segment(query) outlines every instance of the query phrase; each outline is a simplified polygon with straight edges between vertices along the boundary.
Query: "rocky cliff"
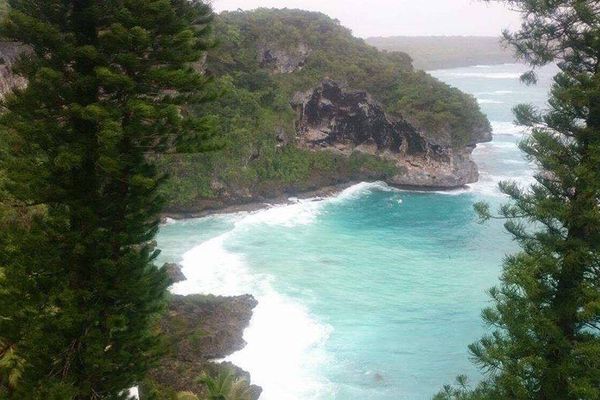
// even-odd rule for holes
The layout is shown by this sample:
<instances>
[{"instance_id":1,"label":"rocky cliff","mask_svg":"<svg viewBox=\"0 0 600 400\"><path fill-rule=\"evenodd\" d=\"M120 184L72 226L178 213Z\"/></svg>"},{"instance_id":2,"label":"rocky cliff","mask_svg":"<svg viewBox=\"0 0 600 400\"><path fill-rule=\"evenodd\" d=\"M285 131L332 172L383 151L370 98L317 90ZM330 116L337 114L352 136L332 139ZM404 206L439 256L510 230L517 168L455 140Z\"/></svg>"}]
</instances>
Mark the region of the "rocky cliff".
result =
<instances>
[{"instance_id":1,"label":"rocky cliff","mask_svg":"<svg viewBox=\"0 0 600 400\"><path fill-rule=\"evenodd\" d=\"M301 70L304 66L311 50L305 43L300 43L292 49L284 49L271 46L267 44L262 44L258 46L258 60L261 67L269 70L274 73L292 73Z\"/></svg>"},{"instance_id":2,"label":"rocky cliff","mask_svg":"<svg viewBox=\"0 0 600 400\"><path fill-rule=\"evenodd\" d=\"M397 169L395 174L387 178L388 183L399 186L409 186L431 188L454 188L478 181L478 172L476 164L471 160L470 156L477 143L491 140L491 132L487 126L482 126L478 131L473 133L471 142L464 147L456 148L449 143L434 142L421 131L399 115L393 117L387 114L382 106L365 91L344 90L336 81L326 79L316 88L304 93L297 93L291 103L299 116L296 125L297 141L298 145L312 150L329 151L349 156L355 152L361 152L392 161Z\"/></svg>"}]
</instances>

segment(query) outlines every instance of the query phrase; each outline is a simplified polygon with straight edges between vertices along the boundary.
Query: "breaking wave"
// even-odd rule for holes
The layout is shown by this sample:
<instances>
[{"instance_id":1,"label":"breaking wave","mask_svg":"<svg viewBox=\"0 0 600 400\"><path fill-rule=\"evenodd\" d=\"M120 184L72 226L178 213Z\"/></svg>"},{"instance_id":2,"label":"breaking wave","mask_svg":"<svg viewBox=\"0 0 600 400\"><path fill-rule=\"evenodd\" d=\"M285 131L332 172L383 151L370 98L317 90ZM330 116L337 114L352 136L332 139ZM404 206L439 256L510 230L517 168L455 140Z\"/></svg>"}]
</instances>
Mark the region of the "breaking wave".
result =
<instances>
[{"instance_id":1,"label":"breaking wave","mask_svg":"<svg viewBox=\"0 0 600 400\"><path fill-rule=\"evenodd\" d=\"M479 95L486 95L501 96L506 95L513 94L516 92L509 90L495 90L497 91L484 92L480 92L476 94Z\"/></svg>"},{"instance_id":2,"label":"breaking wave","mask_svg":"<svg viewBox=\"0 0 600 400\"><path fill-rule=\"evenodd\" d=\"M492 128L494 135L502 135L521 136L527 132L526 128L517 125L512 122L491 121Z\"/></svg>"},{"instance_id":3,"label":"breaking wave","mask_svg":"<svg viewBox=\"0 0 600 400\"><path fill-rule=\"evenodd\" d=\"M480 104L504 104L504 102L496 100L489 99L477 98L477 102Z\"/></svg>"},{"instance_id":4,"label":"breaking wave","mask_svg":"<svg viewBox=\"0 0 600 400\"><path fill-rule=\"evenodd\" d=\"M258 300L258 305L254 310L250 324L243 335L248 345L242 350L233 354L225 359L250 372L252 381L264 389L260 399L271 400L331 399L335 393L335 386L325 378L321 372L324 365L332 362L332 355L328 354L324 346L333 328L315 318L301 302L280 293L274 288L272 276L253 272L244 255L229 250L229 244L234 243L238 233L259 225L291 227L314 223L326 205L355 200L373 191L398 191L381 182L355 184L333 197L322 199L297 200L294 204L274 206L256 212L235 214L234 229L199 245L183 255L182 269L188 280L174 285L172 292L183 295L199 293L229 296L250 293Z\"/></svg>"},{"instance_id":5,"label":"breaking wave","mask_svg":"<svg viewBox=\"0 0 600 400\"><path fill-rule=\"evenodd\" d=\"M490 79L518 80L522 73L502 72L457 72L449 70L445 71L437 71L436 76L440 78L447 77L475 78Z\"/></svg>"}]
</instances>

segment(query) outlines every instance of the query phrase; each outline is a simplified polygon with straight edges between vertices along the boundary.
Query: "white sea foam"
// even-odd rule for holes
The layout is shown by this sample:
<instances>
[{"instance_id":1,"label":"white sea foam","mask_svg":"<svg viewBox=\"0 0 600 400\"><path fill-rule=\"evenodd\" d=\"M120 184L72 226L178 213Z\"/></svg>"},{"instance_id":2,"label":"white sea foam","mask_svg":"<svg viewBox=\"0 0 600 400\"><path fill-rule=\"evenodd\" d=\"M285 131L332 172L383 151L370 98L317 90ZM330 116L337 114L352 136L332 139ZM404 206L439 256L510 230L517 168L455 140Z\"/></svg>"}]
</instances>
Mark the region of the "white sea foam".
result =
<instances>
[{"instance_id":1,"label":"white sea foam","mask_svg":"<svg viewBox=\"0 0 600 400\"><path fill-rule=\"evenodd\" d=\"M176 220L168 217L166 217L165 219L164 217L163 223L164 225L168 225L172 224L176 222Z\"/></svg>"},{"instance_id":2,"label":"white sea foam","mask_svg":"<svg viewBox=\"0 0 600 400\"><path fill-rule=\"evenodd\" d=\"M514 91L508 90L495 90L497 91L483 92L476 93L476 95L487 95L500 96L507 95L515 93Z\"/></svg>"},{"instance_id":3,"label":"white sea foam","mask_svg":"<svg viewBox=\"0 0 600 400\"><path fill-rule=\"evenodd\" d=\"M294 400L332 398L334 394L334 387L322 374L323 366L329 363L331 358L324 349L324 345L332 330L330 326L316 321L305 307L296 301L281 295L272 289L267 289L260 294L254 293L260 304L255 308L250 325L244 333L244 339L248 344L244 349L230 356L225 360L230 361L251 373L252 381L264 388L260 399L271 400Z\"/></svg>"},{"instance_id":4,"label":"white sea foam","mask_svg":"<svg viewBox=\"0 0 600 400\"><path fill-rule=\"evenodd\" d=\"M289 227L300 225L306 225L314 222L318 216L323 205L318 199L308 199L306 200L299 200L292 204L272 206L262 210L248 214L237 223L237 227L241 228L245 226L252 226L257 224L274 225L279 225Z\"/></svg>"},{"instance_id":5,"label":"white sea foam","mask_svg":"<svg viewBox=\"0 0 600 400\"><path fill-rule=\"evenodd\" d=\"M528 174L516 175L494 175L484 171L480 171L480 177L478 182L469 185L471 191L486 196L494 196L492 197L504 196L499 189L499 182L513 182L522 188L526 188L535 182L533 170Z\"/></svg>"},{"instance_id":6,"label":"white sea foam","mask_svg":"<svg viewBox=\"0 0 600 400\"><path fill-rule=\"evenodd\" d=\"M497 141L495 140L491 142L483 143L478 144L473 154L474 154L475 161L479 164L485 162L485 159L479 159L480 155L485 155L488 157L492 156L496 156L494 153L500 150L510 149L511 150L518 151L518 142L502 141Z\"/></svg>"},{"instance_id":7,"label":"white sea foam","mask_svg":"<svg viewBox=\"0 0 600 400\"><path fill-rule=\"evenodd\" d=\"M375 182L363 182L353 185L348 188L344 190L336 196L329 198L325 200L325 204L330 203L338 204L341 202L345 202L354 200L366 195L371 192L377 191L384 192L400 192L400 190L396 188L392 187L381 181L377 181Z\"/></svg>"},{"instance_id":8,"label":"white sea foam","mask_svg":"<svg viewBox=\"0 0 600 400\"><path fill-rule=\"evenodd\" d=\"M447 77L462 77L473 78L496 79L519 79L522 73L498 72L455 72L448 70L444 71L440 71L435 74L438 78Z\"/></svg>"},{"instance_id":9,"label":"white sea foam","mask_svg":"<svg viewBox=\"0 0 600 400\"><path fill-rule=\"evenodd\" d=\"M517 125L511 122L495 121L491 121L492 129L494 134L499 135L505 134L503 135L521 136L527 132L527 128Z\"/></svg>"},{"instance_id":10,"label":"white sea foam","mask_svg":"<svg viewBox=\"0 0 600 400\"><path fill-rule=\"evenodd\" d=\"M529 163L528 161L524 160L519 160L509 159L505 159L507 160L502 160L502 163L512 165L528 165Z\"/></svg>"},{"instance_id":11,"label":"white sea foam","mask_svg":"<svg viewBox=\"0 0 600 400\"><path fill-rule=\"evenodd\" d=\"M321 373L323 364L330 361L324 345L332 330L330 326L315 319L306 307L294 299L281 294L274 289L273 277L252 271L245 257L227 249L227 244L235 241L237 234L253 226L264 224L290 227L314 222L323 206L329 200L300 200L295 204L271 207L257 212L236 214L235 228L228 232L203 243L185 254L181 263L183 271L188 280L174 285L173 292L180 294L205 293L220 295L237 295L251 293L258 301L249 326L243 334L247 345L243 350L225 358L251 373L252 381L263 388L262 400L293 400L330 398L335 395L333 386Z\"/></svg>"},{"instance_id":12,"label":"white sea foam","mask_svg":"<svg viewBox=\"0 0 600 400\"><path fill-rule=\"evenodd\" d=\"M404 189L399 189L399 191L404 192L414 193L433 194L437 194L449 196L456 196L465 194L470 192L473 190L467 185L460 188L441 190L426 190Z\"/></svg>"}]
</instances>

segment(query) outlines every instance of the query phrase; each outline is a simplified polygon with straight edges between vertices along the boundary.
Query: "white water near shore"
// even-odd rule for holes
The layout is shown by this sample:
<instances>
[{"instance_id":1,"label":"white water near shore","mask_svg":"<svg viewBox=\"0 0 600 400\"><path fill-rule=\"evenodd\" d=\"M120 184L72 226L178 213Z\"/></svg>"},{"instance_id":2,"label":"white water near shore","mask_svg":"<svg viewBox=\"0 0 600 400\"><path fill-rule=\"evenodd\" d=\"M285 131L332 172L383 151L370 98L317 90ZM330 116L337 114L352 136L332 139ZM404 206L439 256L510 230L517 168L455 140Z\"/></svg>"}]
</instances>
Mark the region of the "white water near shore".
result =
<instances>
[{"instance_id":1,"label":"white water near shore","mask_svg":"<svg viewBox=\"0 0 600 400\"><path fill-rule=\"evenodd\" d=\"M249 345L226 359L251 373L253 382L263 387L262 400L367 400L426 399L461 372L477 378L477 372L468 359L466 346L484 333L478 313L487 302L485 290L496 282L504 253L514 250L514 246L499 224L484 226L476 224L471 204L482 199L498 205L504 199L496 187L499 180L516 180L525 186L533 181L533 170L516 148L524 132L512 124L510 109L514 104L531 99L541 105L547 87L525 88L516 81L524 66L506 65L467 68L432 72L435 76L483 99L502 100L479 103L493 122L495 141L477 146L474 157L481 170L480 181L464 189L446 192L417 192L395 190L382 183L364 183L353 186L330 198L303 200L262 210L169 223L162 228L158 241L166 261L180 261L188 280L174 286L173 291L178 294L209 293L220 295L253 294L259 302L244 337Z\"/></svg>"},{"instance_id":2,"label":"white water near shore","mask_svg":"<svg viewBox=\"0 0 600 400\"><path fill-rule=\"evenodd\" d=\"M240 232L253 229L256 225L271 226L282 226L287 228L314 223L323 206L338 204L358 198L372 190L392 192L396 190L381 182L357 184L343 191L337 196L325 199L298 200L295 204L275 206L260 211L223 216L233 221L234 229L203 243L183 255L182 270L188 279L174 286L173 292L182 295L201 293L229 296L252 293L258 301L250 325L243 334L248 345L242 350L225 359L252 373L252 382L263 387L262 399L293 399L330 398L335 395L334 385L318 372L323 366L336 361L325 351L324 345L333 328L312 316L306 306L276 291L271 284L272 277L268 275L253 274L242 255L229 251L225 247L226 242Z\"/></svg>"}]
</instances>

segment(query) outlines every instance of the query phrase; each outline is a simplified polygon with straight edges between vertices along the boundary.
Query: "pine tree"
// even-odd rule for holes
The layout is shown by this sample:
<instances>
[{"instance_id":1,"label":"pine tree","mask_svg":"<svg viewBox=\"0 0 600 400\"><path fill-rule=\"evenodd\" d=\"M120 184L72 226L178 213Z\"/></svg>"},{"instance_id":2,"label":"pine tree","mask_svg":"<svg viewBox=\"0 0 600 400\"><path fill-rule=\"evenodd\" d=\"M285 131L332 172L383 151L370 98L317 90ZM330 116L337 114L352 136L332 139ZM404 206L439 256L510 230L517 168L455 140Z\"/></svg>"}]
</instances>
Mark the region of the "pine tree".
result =
<instances>
[{"instance_id":1,"label":"pine tree","mask_svg":"<svg viewBox=\"0 0 600 400\"><path fill-rule=\"evenodd\" d=\"M522 251L507 258L499 287L491 290L494 306L483 313L484 320L495 331L470 347L475 361L486 374L483 383L473 391L466 389L463 379L457 388L448 387L436 399L528 399L551 400L600 399L600 3L595 0L510 0L505 2L523 14L523 23L519 32L505 34L506 40L513 45L522 59L534 68L556 61L560 70L554 81L550 96L548 109L543 112L527 105L518 106L514 111L518 122L531 128L532 134L519 146L539 168L535 184L528 188L521 188L511 183L500 184L502 190L512 201L500 209L500 217L507 219L506 227L522 247ZM480 204L477 209L484 218L492 218L488 206ZM522 77L526 82L535 83L535 74L533 70Z\"/></svg>"},{"instance_id":2,"label":"pine tree","mask_svg":"<svg viewBox=\"0 0 600 400\"><path fill-rule=\"evenodd\" d=\"M190 114L188 106L206 99L206 78L192 67L203 55L211 10L199 0L10 0L10 10L3 24L3 37L25 43L31 48L15 70L28 79L28 86L5 98L0 122L2 183L0 217L4 224L0 239L0 399L125 399L128 388L140 381L159 356L159 339L152 328L157 314L163 309L168 282L165 274L152 263L158 254L150 243L157 231L163 200L158 190L164 180L151 161L154 155L167 152L189 150L205 142L204 122Z\"/></svg>"}]
</instances>

